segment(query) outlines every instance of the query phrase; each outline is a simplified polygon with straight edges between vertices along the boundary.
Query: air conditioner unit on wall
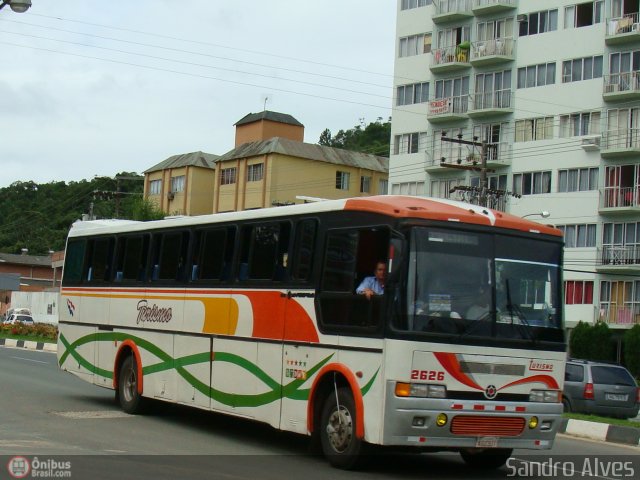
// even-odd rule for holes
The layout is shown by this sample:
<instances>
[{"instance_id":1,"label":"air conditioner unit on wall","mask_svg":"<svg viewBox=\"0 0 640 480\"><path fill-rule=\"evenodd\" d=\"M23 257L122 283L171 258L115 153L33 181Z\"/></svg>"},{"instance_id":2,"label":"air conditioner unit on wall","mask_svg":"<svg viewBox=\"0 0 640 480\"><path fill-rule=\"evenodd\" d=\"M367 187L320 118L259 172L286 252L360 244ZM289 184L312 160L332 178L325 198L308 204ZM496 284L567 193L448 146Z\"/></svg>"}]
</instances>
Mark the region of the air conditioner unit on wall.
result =
<instances>
[{"instance_id":1,"label":"air conditioner unit on wall","mask_svg":"<svg viewBox=\"0 0 640 480\"><path fill-rule=\"evenodd\" d=\"M600 136L595 136L591 137L587 137L583 138L581 142L581 146L584 150L588 151L597 150L600 148L600 144L601 138Z\"/></svg>"},{"instance_id":2,"label":"air conditioner unit on wall","mask_svg":"<svg viewBox=\"0 0 640 480\"><path fill-rule=\"evenodd\" d=\"M167 195L168 200L173 200L175 196L175 193L173 192L168 192Z\"/></svg>"},{"instance_id":3,"label":"air conditioner unit on wall","mask_svg":"<svg viewBox=\"0 0 640 480\"><path fill-rule=\"evenodd\" d=\"M526 14L518 14L517 17L517 22L520 23L528 22L528 15Z\"/></svg>"}]
</instances>

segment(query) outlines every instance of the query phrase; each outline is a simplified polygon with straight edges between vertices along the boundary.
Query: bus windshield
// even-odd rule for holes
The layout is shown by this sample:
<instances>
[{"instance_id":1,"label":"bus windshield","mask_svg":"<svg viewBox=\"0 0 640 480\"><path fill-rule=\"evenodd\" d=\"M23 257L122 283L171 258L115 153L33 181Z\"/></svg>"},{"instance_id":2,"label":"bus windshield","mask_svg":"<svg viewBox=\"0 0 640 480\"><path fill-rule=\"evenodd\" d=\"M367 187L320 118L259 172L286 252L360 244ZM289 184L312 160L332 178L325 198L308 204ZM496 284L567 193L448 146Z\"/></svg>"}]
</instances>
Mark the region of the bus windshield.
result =
<instances>
[{"instance_id":1,"label":"bus windshield","mask_svg":"<svg viewBox=\"0 0 640 480\"><path fill-rule=\"evenodd\" d=\"M507 235L421 227L415 227L410 230L408 261L405 281L401 282L402 314L395 318L396 327L409 332L429 333L462 339L483 338L563 342L562 315L560 290L561 284L560 268L562 243Z\"/></svg>"}]
</instances>

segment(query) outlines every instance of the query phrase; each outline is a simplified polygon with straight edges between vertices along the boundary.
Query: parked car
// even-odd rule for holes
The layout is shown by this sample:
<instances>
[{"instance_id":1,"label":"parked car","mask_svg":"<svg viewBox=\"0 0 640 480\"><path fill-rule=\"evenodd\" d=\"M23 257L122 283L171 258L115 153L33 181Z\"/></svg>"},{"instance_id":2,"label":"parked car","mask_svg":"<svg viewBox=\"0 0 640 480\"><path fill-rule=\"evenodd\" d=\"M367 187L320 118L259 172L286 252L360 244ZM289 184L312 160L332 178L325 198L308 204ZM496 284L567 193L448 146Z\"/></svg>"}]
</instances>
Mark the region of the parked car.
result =
<instances>
[{"instance_id":1,"label":"parked car","mask_svg":"<svg viewBox=\"0 0 640 480\"><path fill-rule=\"evenodd\" d=\"M13 313L6 318L3 323L12 325L18 323L29 325L33 325L34 321L31 315L15 313Z\"/></svg>"},{"instance_id":2,"label":"parked car","mask_svg":"<svg viewBox=\"0 0 640 480\"><path fill-rule=\"evenodd\" d=\"M613 417L630 418L637 416L640 406L640 391L635 380L628 370L622 366L614 364L575 359L569 359L566 363L563 402L565 411L600 415Z\"/></svg>"}]
</instances>

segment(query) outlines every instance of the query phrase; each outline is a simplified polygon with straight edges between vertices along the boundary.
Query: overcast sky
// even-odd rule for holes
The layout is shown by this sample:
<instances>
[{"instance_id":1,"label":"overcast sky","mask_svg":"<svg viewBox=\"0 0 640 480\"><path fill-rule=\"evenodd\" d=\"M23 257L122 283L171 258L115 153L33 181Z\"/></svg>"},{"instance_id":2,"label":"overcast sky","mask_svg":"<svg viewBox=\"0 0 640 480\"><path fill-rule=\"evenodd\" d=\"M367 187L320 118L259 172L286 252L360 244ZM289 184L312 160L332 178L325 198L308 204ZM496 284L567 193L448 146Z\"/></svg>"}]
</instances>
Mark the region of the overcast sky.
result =
<instances>
[{"instance_id":1,"label":"overcast sky","mask_svg":"<svg viewBox=\"0 0 640 480\"><path fill-rule=\"evenodd\" d=\"M249 0L226 2L215 0L32 0L33 7L20 15L5 7L0 13L0 188L17 181L49 182L87 179L126 171L139 173L172 155L200 150L220 155L234 148L234 123L248 113L262 111L267 96L266 109L291 114L305 125L305 141L315 144L325 127L334 132L390 116L396 7L396 0Z\"/></svg>"}]
</instances>

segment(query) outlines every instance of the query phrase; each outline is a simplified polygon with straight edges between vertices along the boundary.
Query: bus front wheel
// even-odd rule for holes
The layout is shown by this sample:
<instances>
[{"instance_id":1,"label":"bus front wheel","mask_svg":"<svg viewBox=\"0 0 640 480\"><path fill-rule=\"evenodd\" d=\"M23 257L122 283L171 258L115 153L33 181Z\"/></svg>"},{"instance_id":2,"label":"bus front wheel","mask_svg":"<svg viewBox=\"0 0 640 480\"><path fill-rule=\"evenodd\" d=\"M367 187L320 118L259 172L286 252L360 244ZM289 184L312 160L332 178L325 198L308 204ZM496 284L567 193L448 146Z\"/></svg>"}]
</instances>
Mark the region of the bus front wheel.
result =
<instances>
[{"instance_id":1,"label":"bus front wheel","mask_svg":"<svg viewBox=\"0 0 640 480\"><path fill-rule=\"evenodd\" d=\"M496 469L504 465L511 455L513 450L511 449L469 449L460 451L460 454L467 465L481 469Z\"/></svg>"},{"instance_id":2,"label":"bus front wheel","mask_svg":"<svg viewBox=\"0 0 640 480\"><path fill-rule=\"evenodd\" d=\"M122 363L119 371L118 384L118 397L120 405L123 411L130 414L140 413L142 411L143 401L142 397L138 391L138 376L137 363L133 355L129 355Z\"/></svg>"},{"instance_id":3,"label":"bus front wheel","mask_svg":"<svg viewBox=\"0 0 640 480\"><path fill-rule=\"evenodd\" d=\"M335 392L331 392L326 399L323 406L320 428L320 435L322 450L332 466L344 469L351 469L361 466L363 460L364 442L356 436L356 418L355 403L349 388L340 388Z\"/></svg>"}]
</instances>

